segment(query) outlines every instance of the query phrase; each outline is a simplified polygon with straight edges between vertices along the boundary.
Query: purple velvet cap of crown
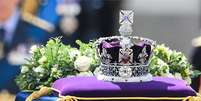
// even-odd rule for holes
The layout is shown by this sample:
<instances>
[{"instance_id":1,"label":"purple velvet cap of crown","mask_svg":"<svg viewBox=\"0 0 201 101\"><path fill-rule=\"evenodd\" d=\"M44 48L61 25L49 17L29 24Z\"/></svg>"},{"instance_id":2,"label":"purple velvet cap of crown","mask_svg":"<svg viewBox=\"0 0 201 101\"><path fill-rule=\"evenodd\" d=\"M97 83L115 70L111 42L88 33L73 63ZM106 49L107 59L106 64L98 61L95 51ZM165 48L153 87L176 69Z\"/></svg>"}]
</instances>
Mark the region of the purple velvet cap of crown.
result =
<instances>
[{"instance_id":1,"label":"purple velvet cap of crown","mask_svg":"<svg viewBox=\"0 0 201 101\"><path fill-rule=\"evenodd\" d=\"M152 81L148 82L139 83L129 82L125 83L118 82L120 83L108 82L100 80L99 79L98 81L96 77L66 77L68 78L63 78L55 81L52 86L55 89L59 91L61 95L65 96L66 95L81 97L179 97L196 96L196 92L189 86L187 85L185 81L171 78L161 77L154 77Z\"/></svg>"},{"instance_id":2,"label":"purple velvet cap of crown","mask_svg":"<svg viewBox=\"0 0 201 101\"><path fill-rule=\"evenodd\" d=\"M118 47L122 47L120 45L120 41L118 39L114 39L110 41L103 40L105 41L102 41L101 45L102 43L102 48L109 48Z\"/></svg>"},{"instance_id":3,"label":"purple velvet cap of crown","mask_svg":"<svg viewBox=\"0 0 201 101\"><path fill-rule=\"evenodd\" d=\"M103 40L100 44L98 48L99 48L100 52L101 55L103 49L105 49L107 52L107 54L111 55L112 59L111 57L111 62L109 63L114 63L120 61L118 60L119 58L119 52L122 47L121 47L120 43L120 39L115 38L108 40ZM142 41L138 42L138 43L133 45L130 49L134 50L133 51L133 63L137 62L138 63L139 63L139 59L138 57L140 53L141 53L143 48L146 46L146 51L148 55L147 59L146 60L148 61L150 57L151 53L151 48L152 46Z\"/></svg>"},{"instance_id":4,"label":"purple velvet cap of crown","mask_svg":"<svg viewBox=\"0 0 201 101\"><path fill-rule=\"evenodd\" d=\"M120 42L120 40L115 38L110 40L105 40L101 42L102 47L100 48L110 48L117 47L121 47ZM145 42L141 41L142 42L139 42L135 45L142 47L146 46L145 45Z\"/></svg>"}]
</instances>

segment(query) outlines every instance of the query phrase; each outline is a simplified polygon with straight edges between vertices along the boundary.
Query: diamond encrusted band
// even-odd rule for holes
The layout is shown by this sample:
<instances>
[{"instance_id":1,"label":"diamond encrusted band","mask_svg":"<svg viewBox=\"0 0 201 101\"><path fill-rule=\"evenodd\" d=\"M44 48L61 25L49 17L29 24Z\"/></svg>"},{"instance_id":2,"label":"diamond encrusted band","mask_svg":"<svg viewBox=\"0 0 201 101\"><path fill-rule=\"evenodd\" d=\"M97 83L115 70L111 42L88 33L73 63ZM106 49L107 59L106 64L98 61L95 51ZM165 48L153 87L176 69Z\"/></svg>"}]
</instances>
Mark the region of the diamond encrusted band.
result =
<instances>
[{"instance_id":1,"label":"diamond encrusted band","mask_svg":"<svg viewBox=\"0 0 201 101\"><path fill-rule=\"evenodd\" d=\"M99 66L101 66L100 70L102 75L109 76L121 77L125 78L136 77L146 75L148 72L148 65L142 65L128 66L122 65L124 66L118 65L110 65L102 64Z\"/></svg>"},{"instance_id":2,"label":"diamond encrusted band","mask_svg":"<svg viewBox=\"0 0 201 101\"><path fill-rule=\"evenodd\" d=\"M108 76L103 75L99 74L97 75L97 79L100 80L108 81L115 82L147 82L152 80L152 76L149 72L148 74L142 76L136 77L124 78L122 77Z\"/></svg>"}]
</instances>

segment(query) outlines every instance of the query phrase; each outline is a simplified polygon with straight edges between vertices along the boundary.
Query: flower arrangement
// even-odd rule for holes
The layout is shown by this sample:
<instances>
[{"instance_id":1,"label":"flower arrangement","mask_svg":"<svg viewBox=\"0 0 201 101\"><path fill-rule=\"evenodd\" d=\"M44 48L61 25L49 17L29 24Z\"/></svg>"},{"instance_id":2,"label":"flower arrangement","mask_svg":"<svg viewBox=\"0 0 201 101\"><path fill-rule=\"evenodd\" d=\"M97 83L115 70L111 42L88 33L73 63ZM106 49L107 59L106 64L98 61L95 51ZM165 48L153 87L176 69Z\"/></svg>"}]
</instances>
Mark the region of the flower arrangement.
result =
<instances>
[{"instance_id":1,"label":"flower arrangement","mask_svg":"<svg viewBox=\"0 0 201 101\"><path fill-rule=\"evenodd\" d=\"M41 46L33 45L30 50L31 55L33 56L31 58L27 59L27 63L22 65L21 68L21 72L18 77L17 75L16 82L17 84L21 90L26 90L30 91L39 89L42 86L51 86L52 83L56 80L63 77L70 76L76 76L74 75L81 76L90 76L94 74L92 73L99 63L98 59L95 53L95 48L93 48L93 44L94 43L90 42L87 44L81 42L81 41L77 40L76 42L79 46L79 49L71 47L70 45L64 45L60 40L60 38L54 38L49 40L45 46Z\"/></svg>"},{"instance_id":2,"label":"flower arrangement","mask_svg":"<svg viewBox=\"0 0 201 101\"><path fill-rule=\"evenodd\" d=\"M21 90L31 91L38 90L40 87L45 86L51 86L52 83L56 80L63 77L70 76L92 76L94 71L98 66L100 63L99 59L96 54L96 50L93 46L94 42L84 43L78 40L75 42L78 44L79 48L74 48L69 45L64 45L60 40L60 38L54 38L49 40L45 46L39 46L35 45L31 47L30 52L33 56L31 58L27 59L27 63L21 66L21 73L17 76L16 81L17 85L19 86ZM155 76L163 76L172 77L185 80L190 84L191 82L191 78L192 74L197 75L201 73L197 71L196 70L194 74L192 70L191 71L191 66L187 60L187 58L181 52L177 52L174 50L169 49L169 48L164 45L156 45L158 46L154 49L154 53L150 63L150 73Z\"/></svg>"},{"instance_id":3,"label":"flower arrangement","mask_svg":"<svg viewBox=\"0 0 201 101\"><path fill-rule=\"evenodd\" d=\"M200 75L200 72L196 70L193 71L192 68L191 64L190 64L185 56L182 52L177 52L176 50L172 50L168 47L163 44L159 45L157 45L155 49L154 48L153 57L152 56L150 64L150 68L149 70L152 75L157 76L174 77L172 78L182 79L186 81L187 81L188 84L191 84L191 77Z\"/></svg>"}]
</instances>

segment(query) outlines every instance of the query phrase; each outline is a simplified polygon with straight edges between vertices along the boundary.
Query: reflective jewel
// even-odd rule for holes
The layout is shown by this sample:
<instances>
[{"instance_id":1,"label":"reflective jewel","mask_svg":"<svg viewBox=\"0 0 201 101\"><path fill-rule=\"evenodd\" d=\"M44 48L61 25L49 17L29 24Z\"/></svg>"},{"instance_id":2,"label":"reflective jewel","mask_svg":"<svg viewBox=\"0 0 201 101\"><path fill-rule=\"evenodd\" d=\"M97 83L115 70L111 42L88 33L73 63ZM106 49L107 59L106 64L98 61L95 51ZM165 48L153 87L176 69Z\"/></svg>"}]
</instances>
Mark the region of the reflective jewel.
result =
<instances>
[{"instance_id":1,"label":"reflective jewel","mask_svg":"<svg viewBox=\"0 0 201 101\"><path fill-rule=\"evenodd\" d=\"M131 10L121 10L120 12L120 16L119 23L122 24L131 24L129 25L133 24L133 22L134 12Z\"/></svg>"},{"instance_id":2,"label":"reflective jewel","mask_svg":"<svg viewBox=\"0 0 201 101\"><path fill-rule=\"evenodd\" d=\"M131 41L128 37L122 37L124 38L120 41L120 44L124 50L124 48L129 48L133 46L132 42Z\"/></svg>"},{"instance_id":3,"label":"reflective jewel","mask_svg":"<svg viewBox=\"0 0 201 101\"><path fill-rule=\"evenodd\" d=\"M140 53L138 57L140 62L140 63L145 64L147 60L148 55L146 51L146 46L143 47L145 48L143 48L141 53Z\"/></svg>"},{"instance_id":4,"label":"reflective jewel","mask_svg":"<svg viewBox=\"0 0 201 101\"><path fill-rule=\"evenodd\" d=\"M119 29L119 34L120 32L121 36L130 36L131 35L133 31L132 28L133 20L134 12L131 10L121 10L120 13L120 17L119 22L121 25Z\"/></svg>"},{"instance_id":5,"label":"reflective jewel","mask_svg":"<svg viewBox=\"0 0 201 101\"><path fill-rule=\"evenodd\" d=\"M130 67L126 66L122 66L121 68L120 66L119 73L120 78L121 77L128 78L132 76L132 69Z\"/></svg>"},{"instance_id":6,"label":"reflective jewel","mask_svg":"<svg viewBox=\"0 0 201 101\"><path fill-rule=\"evenodd\" d=\"M131 26L129 25L121 25L119 29L119 33L123 36L128 36L132 35L132 33L133 31Z\"/></svg>"},{"instance_id":7,"label":"reflective jewel","mask_svg":"<svg viewBox=\"0 0 201 101\"><path fill-rule=\"evenodd\" d=\"M107 53L106 49L103 49L103 51L101 55L102 58L101 59L103 63L110 63L112 58L110 54L107 54Z\"/></svg>"},{"instance_id":8,"label":"reflective jewel","mask_svg":"<svg viewBox=\"0 0 201 101\"><path fill-rule=\"evenodd\" d=\"M129 65L132 64L133 60L133 50L131 49L120 49L119 52L119 63L124 65L125 64Z\"/></svg>"}]
</instances>

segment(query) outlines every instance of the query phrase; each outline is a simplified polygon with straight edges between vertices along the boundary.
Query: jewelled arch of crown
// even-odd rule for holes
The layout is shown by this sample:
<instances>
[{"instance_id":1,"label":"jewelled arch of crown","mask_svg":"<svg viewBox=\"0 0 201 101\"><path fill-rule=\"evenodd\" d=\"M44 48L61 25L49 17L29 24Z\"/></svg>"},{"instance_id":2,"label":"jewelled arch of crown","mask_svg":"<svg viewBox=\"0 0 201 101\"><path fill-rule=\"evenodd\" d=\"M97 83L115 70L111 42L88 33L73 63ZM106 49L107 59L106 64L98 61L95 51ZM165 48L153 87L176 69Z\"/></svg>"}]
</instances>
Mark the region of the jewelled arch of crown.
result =
<instances>
[{"instance_id":1,"label":"jewelled arch of crown","mask_svg":"<svg viewBox=\"0 0 201 101\"><path fill-rule=\"evenodd\" d=\"M98 79L109 81L120 82L137 82L148 81L152 80L152 78L151 74L148 73L148 66L149 64L147 60L148 54L146 50L146 46L144 46L141 53L137 57L140 63L133 62L133 57L134 53L132 49L130 48L136 44L133 40L138 41L142 41L150 45L154 44L154 41L151 40L146 38L136 37L132 36L133 31L132 29L134 14L135 13L131 10L121 10L119 14L120 17L119 20L120 25L119 32L121 36L115 36L103 38L100 38L97 43L98 46L102 41L103 40L110 39L108 40L113 39L118 38L116 39L121 39L120 44L121 48L122 47L119 51L119 53L118 62L112 63L110 63L112 58L112 56L111 55L107 53L106 49L102 48L102 52L100 55L100 50L97 50L98 54L99 54L101 59L100 72L101 73L97 74Z\"/></svg>"}]
</instances>

